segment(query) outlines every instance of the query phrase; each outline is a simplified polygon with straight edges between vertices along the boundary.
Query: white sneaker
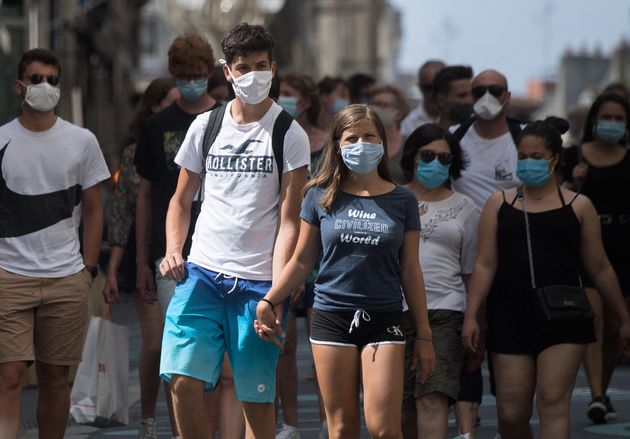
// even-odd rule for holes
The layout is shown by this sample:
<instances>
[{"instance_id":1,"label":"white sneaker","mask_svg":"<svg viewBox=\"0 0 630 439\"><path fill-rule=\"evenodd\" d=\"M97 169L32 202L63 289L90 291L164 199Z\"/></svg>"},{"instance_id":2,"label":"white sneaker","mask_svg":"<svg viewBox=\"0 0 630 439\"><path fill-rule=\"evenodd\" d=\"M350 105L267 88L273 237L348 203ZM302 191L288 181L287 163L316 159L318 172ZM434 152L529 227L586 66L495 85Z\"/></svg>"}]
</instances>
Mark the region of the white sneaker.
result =
<instances>
[{"instance_id":1,"label":"white sneaker","mask_svg":"<svg viewBox=\"0 0 630 439\"><path fill-rule=\"evenodd\" d=\"M139 434L138 439L157 439L156 432L156 422L154 418L147 418L140 421Z\"/></svg>"},{"instance_id":2,"label":"white sneaker","mask_svg":"<svg viewBox=\"0 0 630 439\"><path fill-rule=\"evenodd\" d=\"M276 435L276 439L300 439L299 431L297 427L293 426L283 423L278 431Z\"/></svg>"},{"instance_id":3,"label":"white sneaker","mask_svg":"<svg viewBox=\"0 0 630 439\"><path fill-rule=\"evenodd\" d=\"M460 434L453 439L471 439L471 437L470 433L466 433L464 434Z\"/></svg>"}]
</instances>

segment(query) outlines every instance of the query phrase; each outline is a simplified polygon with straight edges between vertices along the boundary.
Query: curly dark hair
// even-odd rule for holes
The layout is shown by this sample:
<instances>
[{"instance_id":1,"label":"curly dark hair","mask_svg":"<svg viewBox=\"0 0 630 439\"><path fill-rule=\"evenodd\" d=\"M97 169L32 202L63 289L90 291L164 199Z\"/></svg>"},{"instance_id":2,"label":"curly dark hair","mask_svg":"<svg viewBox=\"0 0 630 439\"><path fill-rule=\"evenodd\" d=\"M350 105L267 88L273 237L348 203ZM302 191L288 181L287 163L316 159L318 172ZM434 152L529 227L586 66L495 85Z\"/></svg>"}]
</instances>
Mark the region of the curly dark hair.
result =
<instances>
[{"instance_id":1,"label":"curly dark hair","mask_svg":"<svg viewBox=\"0 0 630 439\"><path fill-rule=\"evenodd\" d=\"M434 123L429 123L421 126L412 132L405 142L401 159L400 164L404 174L405 183L411 182L414 177L416 170L416 163L415 158L418 151L423 147L437 140L445 140L449 146L453 159L449 169L449 173L450 179L455 180L461 176L461 171L466 168L467 162L463 155L463 152L458 141L449 131Z\"/></svg>"},{"instance_id":2,"label":"curly dark hair","mask_svg":"<svg viewBox=\"0 0 630 439\"><path fill-rule=\"evenodd\" d=\"M270 63L273 60L272 53L274 45L274 40L270 33L261 25L251 25L247 23L241 23L229 31L224 37L221 43L222 50L224 54L227 64L231 65L234 60L237 56L247 56L252 53L266 51L268 54Z\"/></svg>"}]
</instances>

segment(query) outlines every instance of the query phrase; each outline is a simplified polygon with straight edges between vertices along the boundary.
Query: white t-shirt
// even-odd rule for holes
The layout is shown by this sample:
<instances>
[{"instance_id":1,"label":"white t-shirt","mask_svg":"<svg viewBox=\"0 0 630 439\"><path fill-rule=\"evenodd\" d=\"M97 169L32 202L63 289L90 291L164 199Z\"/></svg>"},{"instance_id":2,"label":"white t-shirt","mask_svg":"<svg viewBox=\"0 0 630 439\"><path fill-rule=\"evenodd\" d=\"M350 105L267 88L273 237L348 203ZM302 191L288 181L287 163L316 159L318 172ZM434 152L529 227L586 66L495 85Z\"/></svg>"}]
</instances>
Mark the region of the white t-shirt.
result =
<instances>
[{"instance_id":1,"label":"white t-shirt","mask_svg":"<svg viewBox=\"0 0 630 439\"><path fill-rule=\"evenodd\" d=\"M478 210L482 209L489 197L495 192L512 188L521 184L516 174L518 156L516 147L510 132L493 139L486 139L479 136L473 125L468 130L460 142L461 147L468 162L467 169L463 170L460 178L453 182L454 190L470 197L476 205ZM450 128L451 132L455 131L459 125Z\"/></svg>"},{"instance_id":2,"label":"white t-shirt","mask_svg":"<svg viewBox=\"0 0 630 439\"><path fill-rule=\"evenodd\" d=\"M425 124L429 123L433 123L437 120L429 115L424 108L423 102L420 102L418 106L413 109L402 121L400 130L401 136L406 138L417 128Z\"/></svg>"},{"instance_id":3,"label":"white t-shirt","mask_svg":"<svg viewBox=\"0 0 630 439\"><path fill-rule=\"evenodd\" d=\"M436 202L418 201L421 222L420 261L425 284L428 309L454 310L463 312L466 305L466 290L463 282L462 275L471 274L476 254L476 242L479 214L471 199L456 192L446 199Z\"/></svg>"},{"instance_id":4,"label":"white t-shirt","mask_svg":"<svg viewBox=\"0 0 630 439\"><path fill-rule=\"evenodd\" d=\"M55 123L48 131L36 132L25 129L16 118L0 128L0 267L10 272L31 277L64 277L75 273L84 268L78 235L78 230L81 218L81 192L110 177L110 175L96 137L89 131L74 125L58 117Z\"/></svg>"},{"instance_id":5,"label":"white t-shirt","mask_svg":"<svg viewBox=\"0 0 630 439\"><path fill-rule=\"evenodd\" d=\"M273 152L271 135L275 121L282 108L275 103L259 121L246 124L238 124L231 116L231 103L228 102L221 129L205 160L206 169L204 188L204 199L195 229L189 261L207 269L250 280L272 280L272 258L276 235L279 211L279 185L278 172ZM191 125L175 159L177 164L195 173L202 172L203 139L210 112L198 115ZM307 134L294 120L285 136L283 174L310 164L310 150Z\"/></svg>"}]
</instances>

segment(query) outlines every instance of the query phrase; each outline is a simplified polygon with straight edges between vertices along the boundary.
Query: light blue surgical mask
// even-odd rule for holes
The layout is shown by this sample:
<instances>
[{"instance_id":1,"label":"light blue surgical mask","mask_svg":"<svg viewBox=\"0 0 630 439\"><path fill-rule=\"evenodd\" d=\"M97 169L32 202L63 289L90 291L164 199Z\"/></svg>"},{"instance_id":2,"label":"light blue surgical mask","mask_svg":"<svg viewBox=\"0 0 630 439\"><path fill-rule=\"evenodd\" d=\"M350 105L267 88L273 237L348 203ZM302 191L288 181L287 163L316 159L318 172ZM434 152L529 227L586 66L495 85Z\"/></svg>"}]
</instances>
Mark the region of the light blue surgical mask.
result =
<instances>
[{"instance_id":1,"label":"light blue surgical mask","mask_svg":"<svg viewBox=\"0 0 630 439\"><path fill-rule=\"evenodd\" d=\"M540 187L547 183L551 176L548 165L549 161L542 159L535 159L530 158L518 160L517 167L517 177L526 185L532 187Z\"/></svg>"},{"instance_id":2,"label":"light blue surgical mask","mask_svg":"<svg viewBox=\"0 0 630 439\"><path fill-rule=\"evenodd\" d=\"M293 117L293 118L297 118L298 113L297 108L297 98L290 96L279 96L277 100L277 104L279 105Z\"/></svg>"},{"instance_id":3,"label":"light blue surgical mask","mask_svg":"<svg viewBox=\"0 0 630 439\"><path fill-rule=\"evenodd\" d=\"M362 142L348 145L341 147L341 155L344 162L348 169L357 174L363 175L371 172L376 169L384 154L384 148L381 142L377 144Z\"/></svg>"},{"instance_id":4,"label":"light blue surgical mask","mask_svg":"<svg viewBox=\"0 0 630 439\"><path fill-rule=\"evenodd\" d=\"M335 114L342 110L344 108L351 104L350 103L348 99L338 98L336 98L336 99L331 110L333 115L334 114Z\"/></svg>"},{"instance_id":5,"label":"light blue surgical mask","mask_svg":"<svg viewBox=\"0 0 630 439\"><path fill-rule=\"evenodd\" d=\"M596 123L593 129L593 134L604 142L607 143L614 143L618 142L623 138L626 133L626 126L625 122L605 120L601 120Z\"/></svg>"},{"instance_id":6,"label":"light blue surgical mask","mask_svg":"<svg viewBox=\"0 0 630 439\"><path fill-rule=\"evenodd\" d=\"M436 158L430 162L419 161L416 172L416 177L423 186L428 189L434 189L442 185L449 177L450 164L446 165L440 163L438 159Z\"/></svg>"},{"instance_id":7,"label":"light blue surgical mask","mask_svg":"<svg viewBox=\"0 0 630 439\"><path fill-rule=\"evenodd\" d=\"M208 79L206 78L202 80L196 80L190 79L188 80L176 79L176 85L181 95L186 101L191 102L195 102L199 100L207 91L208 83Z\"/></svg>"}]
</instances>

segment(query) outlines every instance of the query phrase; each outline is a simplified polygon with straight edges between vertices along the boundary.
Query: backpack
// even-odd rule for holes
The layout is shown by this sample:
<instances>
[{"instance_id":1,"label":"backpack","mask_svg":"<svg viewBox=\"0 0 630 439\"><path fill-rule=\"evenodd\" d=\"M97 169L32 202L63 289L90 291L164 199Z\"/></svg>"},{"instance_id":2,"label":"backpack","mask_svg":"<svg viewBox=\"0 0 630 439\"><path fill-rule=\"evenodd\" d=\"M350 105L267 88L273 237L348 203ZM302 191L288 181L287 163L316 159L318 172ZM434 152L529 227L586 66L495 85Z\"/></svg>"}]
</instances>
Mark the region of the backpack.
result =
<instances>
[{"instance_id":1,"label":"backpack","mask_svg":"<svg viewBox=\"0 0 630 439\"><path fill-rule=\"evenodd\" d=\"M514 144L517 145L518 143L518 138L522 129L521 126L523 122L512 118L508 118L507 120L510 133L512 137ZM467 132L476 120L475 117L471 117L466 121L460 124L458 128L453 132L454 137L459 141L461 141Z\"/></svg>"},{"instance_id":2,"label":"backpack","mask_svg":"<svg viewBox=\"0 0 630 439\"><path fill-rule=\"evenodd\" d=\"M286 134L294 119L288 112L283 109L275 120L272 135L272 149L278 171L278 177L280 186L282 181L284 142ZM221 128L224 115L227 107L227 103L223 103L219 106L214 108L210 113L207 126L204 134L203 145L201 178L204 179L205 173L205 163L211 147L218 135Z\"/></svg>"}]
</instances>

